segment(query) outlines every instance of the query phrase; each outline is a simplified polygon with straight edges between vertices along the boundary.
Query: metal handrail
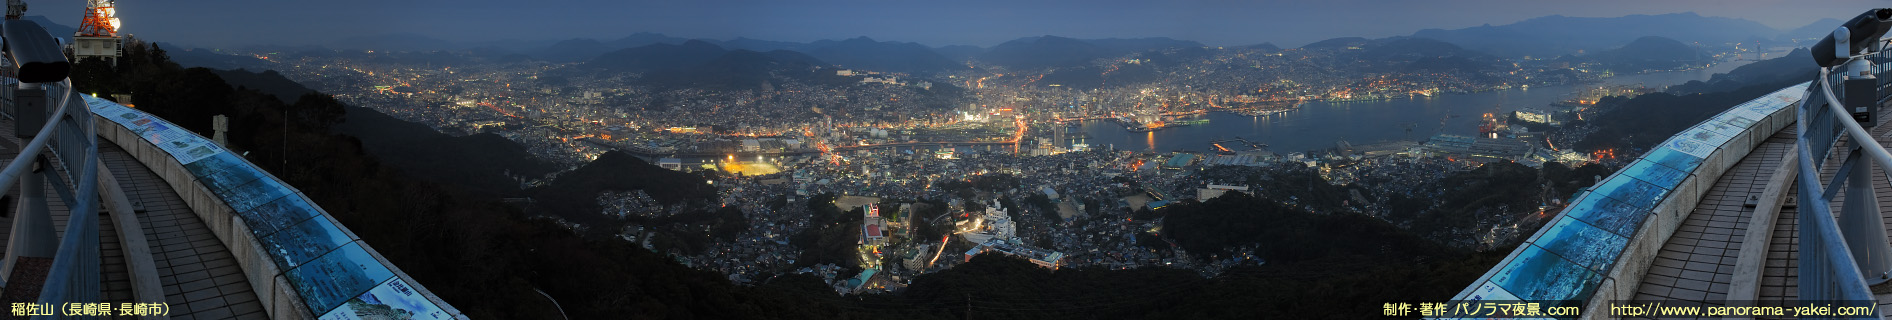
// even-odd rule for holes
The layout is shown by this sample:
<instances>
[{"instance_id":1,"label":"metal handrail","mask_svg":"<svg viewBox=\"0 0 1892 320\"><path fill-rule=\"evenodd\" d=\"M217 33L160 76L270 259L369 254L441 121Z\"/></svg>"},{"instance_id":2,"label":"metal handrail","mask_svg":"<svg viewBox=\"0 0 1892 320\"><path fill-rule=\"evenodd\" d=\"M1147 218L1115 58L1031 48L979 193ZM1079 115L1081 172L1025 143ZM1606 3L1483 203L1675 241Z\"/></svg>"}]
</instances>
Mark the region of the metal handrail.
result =
<instances>
[{"instance_id":1,"label":"metal handrail","mask_svg":"<svg viewBox=\"0 0 1892 320\"><path fill-rule=\"evenodd\" d=\"M71 170L73 166L67 166L69 176L73 176L77 191L68 205L70 212L65 233L59 244L49 273L39 295L39 302L56 305L62 302L85 301L97 301L100 290L99 272L98 187L98 150L95 136L89 129L92 120L88 109L82 114L55 113L61 121L48 123L47 127L60 127L58 138L63 146L78 142L83 150L76 175ZM65 110L73 93L68 79L65 92L61 99L61 110ZM60 156L64 162L74 161ZM64 152L53 152L58 156ZM46 170L47 175L53 171Z\"/></svg>"},{"instance_id":2,"label":"metal handrail","mask_svg":"<svg viewBox=\"0 0 1892 320\"><path fill-rule=\"evenodd\" d=\"M1817 90L1828 107L1817 109L1815 99L1803 99L1796 111L1796 127L1797 179L1799 207L1799 262L1798 293L1802 300L1825 301L1875 301L1874 296L1861 269L1861 264L1831 211L1831 195L1820 179L1820 167L1838 139L1836 135L1843 131L1851 141L1845 164L1834 177L1836 189L1845 178L1857 183L1843 186L1848 190L1846 208L1871 205L1850 213L1852 219L1866 219L1868 215L1876 222L1878 213L1869 178L1864 172L1846 173L1852 170L1869 170L1870 166L1864 166L1856 160L1867 160L1892 175L1892 153L1883 148L1851 115L1832 91L1829 80L1831 69L1821 68L1819 81L1808 88L1810 94ZM1875 245L1886 245L1882 232ZM1869 318L1880 318L1876 313ZM1834 123L1842 127L1835 130ZM1883 230L1882 222L1877 228Z\"/></svg>"},{"instance_id":3,"label":"metal handrail","mask_svg":"<svg viewBox=\"0 0 1892 320\"><path fill-rule=\"evenodd\" d=\"M1877 140L1860 124L1852 119L1849 112L1832 91L1829 81L1829 68L1822 68L1820 72L1819 86L1821 95L1826 100L1829 110L1835 118L1837 123L1841 124L1847 136L1856 142ZM1881 174L1887 177L1888 181L1892 181L1892 152L1877 143L1854 143L1862 148L1866 156L1871 157L1872 162L1882 169ZM3 188L0 192L5 192Z\"/></svg>"},{"instance_id":4,"label":"metal handrail","mask_svg":"<svg viewBox=\"0 0 1892 320\"><path fill-rule=\"evenodd\" d=\"M3 170L0 170L0 194L4 194L9 191L11 187L15 185L21 175L26 173L34 159L42 152L58 126L56 125L58 119L65 114L69 105L69 98L72 93L72 87L69 79L61 82L66 94L61 95L59 106L54 113L50 114L44 127L39 130L37 134Z\"/></svg>"},{"instance_id":5,"label":"metal handrail","mask_svg":"<svg viewBox=\"0 0 1892 320\"><path fill-rule=\"evenodd\" d=\"M38 174L54 184L70 209L65 230L52 254L52 263L35 302L57 307L69 302L97 301L100 293L98 205L98 151L89 108L73 106L76 94L69 78L48 85L58 86L60 93L55 106L37 133L0 172L0 194L6 193L28 175ZM68 193L56 168L42 168L35 171L32 167L49 148L57 166L65 168L75 192ZM19 215L47 215L42 206ZM44 198L45 194L22 194L22 198ZM47 146L56 139L58 147Z\"/></svg>"}]
</instances>

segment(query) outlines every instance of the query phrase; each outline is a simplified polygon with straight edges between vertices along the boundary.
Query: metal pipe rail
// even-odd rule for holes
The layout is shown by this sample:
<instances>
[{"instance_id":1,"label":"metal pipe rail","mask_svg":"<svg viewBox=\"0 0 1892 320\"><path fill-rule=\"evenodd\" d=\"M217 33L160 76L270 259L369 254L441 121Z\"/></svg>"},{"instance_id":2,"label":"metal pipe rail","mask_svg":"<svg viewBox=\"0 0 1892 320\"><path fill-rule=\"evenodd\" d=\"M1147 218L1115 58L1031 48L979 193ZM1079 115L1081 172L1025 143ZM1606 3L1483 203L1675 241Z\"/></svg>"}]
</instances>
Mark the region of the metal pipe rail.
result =
<instances>
[{"instance_id":1,"label":"metal pipe rail","mask_svg":"<svg viewBox=\"0 0 1892 320\"><path fill-rule=\"evenodd\" d=\"M1879 145L1870 133L1860 124L1852 119L1849 111L1845 110L1844 104L1840 102L1832 91L1829 82L1829 70L1822 68L1820 75L1818 90L1827 102L1827 111L1832 112L1834 117L1844 117L1835 122L1842 125L1847 137L1853 140L1856 146L1863 148L1865 155L1871 157L1873 163L1887 172L1881 172L1892 181L1892 152ZM1860 141L1873 141L1876 143L1856 143ZM5 192L3 188L0 192Z\"/></svg>"},{"instance_id":2,"label":"metal pipe rail","mask_svg":"<svg viewBox=\"0 0 1892 320\"><path fill-rule=\"evenodd\" d=\"M100 294L99 207L97 199L98 153L92 118L88 107L73 107L75 94L69 78L51 85L59 87L60 93L53 111L36 134L0 172L0 194L4 194L30 174L38 174L60 188L71 185L74 190L54 190L62 195L69 210L66 228L53 253L52 264L35 302L49 305L62 310L67 302L97 302ZM68 177L63 178L52 168L42 168L34 173L32 167L48 150L54 158L51 164L64 168ZM47 215L39 209L16 213L22 215ZM44 194L23 194L21 198L45 198Z\"/></svg>"},{"instance_id":3,"label":"metal pipe rail","mask_svg":"<svg viewBox=\"0 0 1892 320\"><path fill-rule=\"evenodd\" d=\"M0 194L6 194L10 189L28 169L33 161L45 148L57 127L58 119L67 112L69 105L69 97L73 93L69 78L61 83L66 92L60 96L59 106L55 112L49 115L45 126L40 129L36 135L4 169L0 171Z\"/></svg>"},{"instance_id":4,"label":"metal pipe rail","mask_svg":"<svg viewBox=\"0 0 1892 320\"><path fill-rule=\"evenodd\" d=\"M1831 90L1829 68L1822 68L1819 80L1809 88L1809 94L1819 93L1823 99L1803 99L1796 111L1797 180L1799 207L1799 295L1802 300L1834 302L1839 301L1876 301L1868 283L1867 275L1881 284L1887 277L1881 265L1873 262L1886 260L1884 247L1888 246L1884 232L1885 228L1873 195L1870 172L1874 166L1892 175L1892 153L1883 148L1851 115ZM1843 131L1850 143L1844 150L1847 156L1830 184L1820 182L1820 169ZM1843 233L1831 210L1831 202L1842 187L1847 191L1842 208L1851 230ZM1866 166L1863 161L1874 162ZM1878 314L1869 317L1877 320Z\"/></svg>"},{"instance_id":5,"label":"metal pipe rail","mask_svg":"<svg viewBox=\"0 0 1892 320\"><path fill-rule=\"evenodd\" d=\"M39 303L57 306L66 302L86 302L99 301L100 289L99 208L97 175L99 174L97 141L89 109L68 109L74 93L69 80L61 82L67 87L60 99L63 112L55 113L57 122L48 122L47 127L57 127L55 135L61 145L52 152L61 160L77 192L66 206L71 209L65 233L60 242L49 273L39 295ZM57 179L52 170L42 170L49 178ZM73 160L72 153L81 154Z\"/></svg>"}]
</instances>

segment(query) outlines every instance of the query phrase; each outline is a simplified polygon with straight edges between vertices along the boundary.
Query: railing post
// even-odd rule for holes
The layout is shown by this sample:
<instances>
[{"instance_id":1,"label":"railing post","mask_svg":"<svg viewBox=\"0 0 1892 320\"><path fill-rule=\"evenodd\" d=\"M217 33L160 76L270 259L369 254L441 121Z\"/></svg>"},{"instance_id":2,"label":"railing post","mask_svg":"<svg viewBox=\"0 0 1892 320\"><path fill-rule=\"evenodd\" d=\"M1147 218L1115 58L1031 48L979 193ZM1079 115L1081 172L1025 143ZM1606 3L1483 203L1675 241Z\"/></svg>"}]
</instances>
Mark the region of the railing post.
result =
<instances>
[{"instance_id":1,"label":"railing post","mask_svg":"<svg viewBox=\"0 0 1892 320\"><path fill-rule=\"evenodd\" d=\"M68 79L70 64L59 51L56 41L34 22L19 20L3 20L0 37L5 39L4 61L9 62L4 71L17 71L19 86L2 88L6 97L20 97L8 101L9 112L38 114L28 117L16 117L16 135L30 140L18 149L13 161L0 171L0 194L5 194L15 180L19 183L19 200L4 258L0 258L0 277L10 277L19 266L21 257L49 258L51 264L37 298L31 300L62 308L64 303L97 303L99 292L98 204L96 199L97 153L95 136L91 130L91 115L81 100L75 110L70 108L77 96ZM64 203L70 213L62 239L53 230L44 184L65 181L43 154L50 140L58 140L58 146L52 153L59 165L66 168L77 190ZM63 92L54 99L45 94L45 84L51 84ZM6 279L16 285L23 279ZM63 186L58 190L64 196L67 191Z\"/></svg>"},{"instance_id":2,"label":"railing post","mask_svg":"<svg viewBox=\"0 0 1892 320\"><path fill-rule=\"evenodd\" d=\"M1892 247L1885 239L1885 222L1879 219L1872 177L1874 167L1892 163L1892 155L1879 145L1877 140L1848 116L1849 111L1834 93L1828 68L1822 68L1820 78L1810 86L1808 96L1801 103L1796 126L1799 176L1796 183L1801 202L1798 217L1799 250L1798 295L1800 301L1808 303L1829 303L1877 300L1868 283L1885 283L1888 247ZM1841 150L1846 157L1839 171L1848 172L1834 176L1837 185L1822 183L1820 173L1825 164L1821 155ZM1841 195L1829 193L1823 185L1847 189L1840 213L1831 212L1831 203ZM1839 134L1845 134L1849 144L1844 148L1834 149ZM1848 318L1877 319L1880 314L1876 310L1871 314ZM1859 91L1854 94L1876 94L1876 91Z\"/></svg>"},{"instance_id":3,"label":"railing post","mask_svg":"<svg viewBox=\"0 0 1892 320\"><path fill-rule=\"evenodd\" d=\"M1876 146L1879 142L1871 136L1849 136L1850 147L1845 148L1848 162L1852 162L1849 177L1834 177L1834 179L1847 179L1846 193L1839 219L1842 235L1846 241L1861 275L1869 286L1886 283L1892 276L1892 243L1887 240L1884 221L1875 195L1872 175L1877 165L1873 162L1885 160L1867 158L1864 153L1868 145ZM1872 123L1877 122L1878 96L1877 78L1873 73L1874 64L1867 59L1859 58L1834 68L1844 71L1834 74L1836 80L1841 81L1838 89L1836 98L1847 113L1863 127L1870 127Z\"/></svg>"},{"instance_id":4,"label":"railing post","mask_svg":"<svg viewBox=\"0 0 1892 320\"><path fill-rule=\"evenodd\" d=\"M1883 219L1875 194L1872 178L1876 166L1867 159L1859 159L1853 163L1848 177L1833 177L1837 179L1848 179L1839 222L1844 237L1860 271L1861 275L1869 286L1884 283L1888 280L1888 271L1892 271L1892 243L1888 243ZM1856 149L1848 154L1849 158L1864 158ZM1864 141L1853 141L1853 143L1877 143Z\"/></svg>"},{"instance_id":5,"label":"railing post","mask_svg":"<svg viewBox=\"0 0 1892 320\"><path fill-rule=\"evenodd\" d=\"M20 195L10 231L11 235L7 244L5 257L0 264L0 275L7 277L6 282L11 283L14 279L10 279L19 257L52 258L56 253L58 241L55 234L43 189L45 162L37 156L24 161L34 161L33 168L35 172L22 175L18 180Z\"/></svg>"}]
</instances>

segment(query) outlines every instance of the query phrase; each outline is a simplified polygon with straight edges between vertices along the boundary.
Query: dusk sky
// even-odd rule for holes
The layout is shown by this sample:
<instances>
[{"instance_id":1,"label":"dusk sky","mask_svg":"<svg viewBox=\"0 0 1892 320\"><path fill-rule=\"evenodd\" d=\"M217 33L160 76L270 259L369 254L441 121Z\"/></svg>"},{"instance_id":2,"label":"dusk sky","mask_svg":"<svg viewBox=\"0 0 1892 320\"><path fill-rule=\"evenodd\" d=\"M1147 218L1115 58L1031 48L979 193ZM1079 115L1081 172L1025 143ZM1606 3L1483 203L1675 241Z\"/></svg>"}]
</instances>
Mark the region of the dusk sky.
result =
<instances>
[{"instance_id":1,"label":"dusk sky","mask_svg":"<svg viewBox=\"0 0 1892 320\"><path fill-rule=\"evenodd\" d=\"M520 1L468 0L455 1L417 0L246 1L228 0L162 1L128 0L118 2L125 31L143 38L192 46L219 47L259 44L323 44L350 37L405 33L458 41L570 39L580 37L610 40L643 30L682 37L727 39L740 36L767 40L806 41L867 36L880 40L917 42L932 46L963 44L986 46L1025 36L1052 35L1086 38L1159 36L1200 41L1214 46L1269 42L1288 47L1339 36L1383 37L1405 35L1424 28L1461 28L1487 24L1499 25L1547 15L1594 17L1692 12L1702 15L1749 19L1779 29L1793 29L1822 18L1845 19L1873 7L1892 7L1892 1L1795 1L1631 0L1531 1L1505 0L1413 1L1326 0L1322 1L1240 1L1206 0L1150 1L1098 0L1019 1L989 0L917 1L894 0L700 1L620 1L586 0ZM82 14L83 1L29 1L29 15L45 15L66 25L76 25Z\"/></svg>"}]
</instances>

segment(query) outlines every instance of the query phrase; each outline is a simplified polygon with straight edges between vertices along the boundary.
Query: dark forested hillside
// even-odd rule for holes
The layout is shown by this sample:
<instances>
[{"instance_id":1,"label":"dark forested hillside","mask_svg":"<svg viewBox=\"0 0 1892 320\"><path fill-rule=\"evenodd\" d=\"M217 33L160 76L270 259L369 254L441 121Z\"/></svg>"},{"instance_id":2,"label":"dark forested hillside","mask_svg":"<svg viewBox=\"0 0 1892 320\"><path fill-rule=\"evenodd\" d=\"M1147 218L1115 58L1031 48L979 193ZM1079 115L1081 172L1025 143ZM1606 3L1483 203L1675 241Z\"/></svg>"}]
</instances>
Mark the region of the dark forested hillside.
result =
<instances>
[{"instance_id":1,"label":"dark forested hillside","mask_svg":"<svg viewBox=\"0 0 1892 320\"><path fill-rule=\"evenodd\" d=\"M211 72L217 75L233 86L250 89L254 89L276 97L283 101L294 101L306 94L318 92L286 78L274 70L264 70L257 72L244 69L210 69Z\"/></svg>"},{"instance_id":2,"label":"dark forested hillside","mask_svg":"<svg viewBox=\"0 0 1892 320\"><path fill-rule=\"evenodd\" d=\"M478 134L461 137L448 136L422 124L403 121L371 109L347 106L342 110L327 110L322 112L343 115L332 124L332 131L359 139L364 149L410 176L447 184L490 195L516 196L520 190L518 177L538 177L554 170L552 165L538 159L517 143L493 134ZM271 69L260 72L208 69L210 73L217 75L239 91L251 90L301 105L341 105L333 101L320 101L327 97L286 78ZM283 138L279 136L257 136L250 139Z\"/></svg>"},{"instance_id":3,"label":"dark forested hillside","mask_svg":"<svg viewBox=\"0 0 1892 320\"><path fill-rule=\"evenodd\" d=\"M1227 257L1233 247L1251 244L1262 244L1255 255L1272 263L1290 263L1328 258L1357 257L1406 258L1424 256L1444 255L1452 250L1407 232L1382 220L1356 213L1317 214L1291 208L1270 200L1252 197L1236 191L1202 203L1188 205L1166 210L1163 232L1183 248L1196 255L1218 254Z\"/></svg>"},{"instance_id":4,"label":"dark forested hillside","mask_svg":"<svg viewBox=\"0 0 1892 320\"><path fill-rule=\"evenodd\" d=\"M495 134L484 133L458 137L443 134L425 125L400 120L371 109L350 106L346 108L345 120L334 128L336 133L352 136L360 140L363 148L387 163L415 177L467 188L471 190L496 195L517 195L520 190L519 178L537 177L556 170L553 165L537 158L519 144Z\"/></svg>"},{"instance_id":5,"label":"dark forested hillside","mask_svg":"<svg viewBox=\"0 0 1892 320\"><path fill-rule=\"evenodd\" d=\"M1781 57L1759 61L1737 67L1729 72L1714 74L1708 81L1694 81L1669 87L1666 92L1678 95L1732 91L1754 84L1777 83L1784 80L1803 79L1800 81L1811 81L1817 73L1817 66L1808 62L1812 60L1810 51L1804 48L1798 48Z\"/></svg>"},{"instance_id":6,"label":"dark forested hillside","mask_svg":"<svg viewBox=\"0 0 1892 320\"><path fill-rule=\"evenodd\" d=\"M602 212L596 201L598 194L603 191L624 191L641 190L663 204L679 204L687 201L706 202L715 198L715 191L702 176L664 169L628 154L617 151L610 151L575 170L561 174L549 184L529 191L544 212L573 221L593 225L612 222ZM597 231L613 231L607 227Z\"/></svg>"},{"instance_id":7,"label":"dark forested hillside","mask_svg":"<svg viewBox=\"0 0 1892 320\"><path fill-rule=\"evenodd\" d=\"M1784 77L1743 86L1738 89L1727 91L1677 95L1669 93L1651 93L1632 98L1611 97L1600 100L1598 105L1609 109L1588 122L1597 129L1575 146L1581 150L1590 150L1620 148L1650 148L1666 139L1727 109L1783 88L1814 79L1813 73L1796 77Z\"/></svg>"},{"instance_id":8,"label":"dark forested hillside","mask_svg":"<svg viewBox=\"0 0 1892 320\"><path fill-rule=\"evenodd\" d=\"M1596 129L1574 146L1580 150L1649 148L1675 134L1729 108L1786 87L1813 80L1817 77L1818 70L1814 65L1807 50L1798 49L1786 55L1745 65L1724 74L1716 74L1708 81L1695 81L1669 87L1665 92L1641 95L1634 98L1610 97L1602 99L1596 105L1604 112L1584 123Z\"/></svg>"},{"instance_id":9,"label":"dark forested hillside","mask_svg":"<svg viewBox=\"0 0 1892 320\"><path fill-rule=\"evenodd\" d=\"M1601 52L1584 57L1601 64L1606 68L1619 72L1630 73L1652 70L1669 70L1700 66L1711 61L1712 57L1703 54L1697 49L1674 39L1652 36L1639 38L1621 47Z\"/></svg>"}]
</instances>

